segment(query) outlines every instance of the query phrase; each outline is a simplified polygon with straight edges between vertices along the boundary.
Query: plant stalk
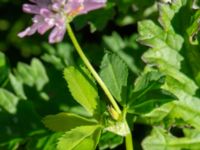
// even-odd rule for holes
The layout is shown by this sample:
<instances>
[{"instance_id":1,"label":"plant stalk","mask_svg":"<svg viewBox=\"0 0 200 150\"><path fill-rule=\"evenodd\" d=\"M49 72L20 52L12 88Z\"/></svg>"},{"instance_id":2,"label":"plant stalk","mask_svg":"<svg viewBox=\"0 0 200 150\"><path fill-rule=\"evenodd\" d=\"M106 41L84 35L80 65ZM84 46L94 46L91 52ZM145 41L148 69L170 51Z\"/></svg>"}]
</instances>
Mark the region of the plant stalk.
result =
<instances>
[{"instance_id":1,"label":"plant stalk","mask_svg":"<svg viewBox=\"0 0 200 150\"><path fill-rule=\"evenodd\" d=\"M121 113L121 111L118 105L110 92L105 84L99 76L85 55L77 40L71 27L69 23L67 23L67 31L70 38L76 50L84 63L93 76L96 80L107 96L109 100L116 112L120 115Z\"/></svg>"},{"instance_id":2,"label":"plant stalk","mask_svg":"<svg viewBox=\"0 0 200 150\"><path fill-rule=\"evenodd\" d=\"M132 135L130 131L129 135L128 133L125 138L126 150L134 150L133 146Z\"/></svg>"}]
</instances>

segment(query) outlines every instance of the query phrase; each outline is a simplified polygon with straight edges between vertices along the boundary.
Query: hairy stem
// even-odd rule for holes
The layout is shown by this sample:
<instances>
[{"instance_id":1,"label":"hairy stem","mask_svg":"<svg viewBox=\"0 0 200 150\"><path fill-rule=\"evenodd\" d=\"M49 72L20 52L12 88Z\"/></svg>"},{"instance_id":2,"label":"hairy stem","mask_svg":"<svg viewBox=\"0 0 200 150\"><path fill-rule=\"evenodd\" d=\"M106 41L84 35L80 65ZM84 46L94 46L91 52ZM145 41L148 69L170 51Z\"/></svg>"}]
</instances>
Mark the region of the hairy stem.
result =
<instances>
[{"instance_id":1,"label":"hairy stem","mask_svg":"<svg viewBox=\"0 0 200 150\"><path fill-rule=\"evenodd\" d=\"M71 39L74 46L79 55L86 66L96 80L107 96L110 102L115 110L118 114L121 114L121 111L118 105L110 92L105 84L99 76L85 55L76 38L70 25L71 24L67 24L67 29L70 39Z\"/></svg>"},{"instance_id":2,"label":"hairy stem","mask_svg":"<svg viewBox=\"0 0 200 150\"><path fill-rule=\"evenodd\" d=\"M133 145L132 136L131 131L130 133L126 135L125 139L126 145L126 150L134 150Z\"/></svg>"}]
</instances>

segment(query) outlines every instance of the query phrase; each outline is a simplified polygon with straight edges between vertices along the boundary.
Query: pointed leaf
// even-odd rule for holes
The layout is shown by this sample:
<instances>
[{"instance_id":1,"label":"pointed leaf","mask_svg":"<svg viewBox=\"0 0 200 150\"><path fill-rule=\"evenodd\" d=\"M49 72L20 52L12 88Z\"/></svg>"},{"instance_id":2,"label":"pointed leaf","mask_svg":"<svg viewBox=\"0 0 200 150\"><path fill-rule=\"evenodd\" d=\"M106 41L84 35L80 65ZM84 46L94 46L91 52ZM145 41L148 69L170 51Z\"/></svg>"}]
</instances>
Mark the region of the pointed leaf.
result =
<instances>
[{"instance_id":1,"label":"pointed leaf","mask_svg":"<svg viewBox=\"0 0 200 150\"><path fill-rule=\"evenodd\" d=\"M20 80L25 84L31 86L36 85L37 90L40 91L49 80L44 67L43 65L38 59L34 58L31 62L31 64L30 66L24 63L18 63L17 65L17 69L15 73L16 76L18 80Z\"/></svg>"},{"instance_id":2,"label":"pointed leaf","mask_svg":"<svg viewBox=\"0 0 200 150\"><path fill-rule=\"evenodd\" d=\"M82 126L72 129L72 130L67 132L60 138L57 146L58 150L66 150L66 147L69 150L78 150L82 149L87 150L95 150L97 144L99 140L100 130L100 126Z\"/></svg>"},{"instance_id":3,"label":"pointed leaf","mask_svg":"<svg viewBox=\"0 0 200 150\"><path fill-rule=\"evenodd\" d=\"M0 107L4 108L4 109L10 113L14 113L12 114L16 113L17 110L16 106L17 108L17 104L19 100L19 98L15 96L15 95L8 91L4 89L0 88Z\"/></svg>"},{"instance_id":4,"label":"pointed leaf","mask_svg":"<svg viewBox=\"0 0 200 150\"><path fill-rule=\"evenodd\" d=\"M71 67L67 67L64 71L64 76L68 84L69 90L70 90L72 95L76 101L82 105L90 114L97 114L99 109L99 98L96 86L92 79L91 78L90 74L85 71L81 70L81 69L79 70L76 68L72 66Z\"/></svg>"},{"instance_id":5,"label":"pointed leaf","mask_svg":"<svg viewBox=\"0 0 200 150\"><path fill-rule=\"evenodd\" d=\"M38 91L42 90L42 89L47 82L49 81L48 77L46 73L46 71L42 63L37 59L33 59L31 62L31 67L32 73L34 77L35 81L35 83L37 90L40 90Z\"/></svg>"},{"instance_id":6,"label":"pointed leaf","mask_svg":"<svg viewBox=\"0 0 200 150\"><path fill-rule=\"evenodd\" d=\"M104 81L108 88L116 99L117 100L120 102L122 102L126 101L126 95L125 91L124 91L127 85L128 71L128 69L126 65L117 55L113 54L106 54L103 59L101 66L101 68L100 75L103 80Z\"/></svg>"},{"instance_id":7,"label":"pointed leaf","mask_svg":"<svg viewBox=\"0 0 200 150\"><path fill-rule=\"evenodd\" d=\"M31 72L32 72L30 66L27 65L27 64L19 62L17 65L17 68L15 74L18 79L19 80L23 81L23 83L27 85L32 86L34 85L34 78Z\"/></svg>"},{"instance_id":8,"label":"pointed leaf","mask_svg":"<svg viewBox=\"0 0 200 150\"><path fill-rule=\"evenodd\" d=\"M139 74L139 70L140 71L138 67L136 66L134 58L130 55L127 54L126 51L125 51L128 44L122 39L118 33L114 32L113 32L111 36L104 36L103 39L105 43L109 50L110 50L122 59L132 72L136 74ZM134 43L131 43L131 45L132 47Z\"/></svg>"},{"instance_id":9,"label":"pointed leaf","mask_svg":"<svg viewBox=\"0 0 200 150\"><path fill-rule=\"evenodd\" d=\"M90 120L75 114L69 113L61 113L54 115L50 115L46 116L43 120L43 122L47 128L48 128L54 131L66 131L71 130L71 129L76 127L89 125L96 124L94 121Z\"/></svg>"},{"instance_id":10,"label":"pointed leaf","mask_svg":"<svg viewBox=\"0 0 200 150\"><path fill-rule=\"evenodd\" d=\"M198 45L199 43L198 39L196 37L200 30L200 21L199 23L200 17L200 10L197 10L197 11L193 17L192 18L192 22L191 26L187 29L187 32L189 36L189 40L191 44Z\"/></svg>"},{"instance_id":11,"label":"pointed leaf","mask_svg":"<svg viewBox=\"0 0 200 150\"><path fill-rule=\"evenodd\" d=\"M17 95L18 96L22 99L27 99L26 95L25 95L22 81L18 79L17 79L11 72L9 76L11 84L14 90Z\"/></svg>"}]
</instances>

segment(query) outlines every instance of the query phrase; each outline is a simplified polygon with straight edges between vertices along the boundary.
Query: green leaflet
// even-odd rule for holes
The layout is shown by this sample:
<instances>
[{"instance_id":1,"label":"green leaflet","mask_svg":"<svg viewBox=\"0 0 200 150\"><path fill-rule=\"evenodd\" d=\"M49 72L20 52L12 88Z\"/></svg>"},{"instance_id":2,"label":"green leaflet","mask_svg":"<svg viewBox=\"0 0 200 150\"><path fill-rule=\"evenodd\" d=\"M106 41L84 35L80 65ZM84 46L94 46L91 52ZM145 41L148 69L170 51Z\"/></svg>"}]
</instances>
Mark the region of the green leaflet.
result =
<instances>
[{"instance_id":1,"label":"green leaflet","mask_svg":"<svg viewBox=\"0 0 200 150\"><path fill-rule=\"evenodd\" d=\"M192 21L191 25L187 30L187 32L189 36L189 40L191 44L198 45L199 43L197 36L198 37L197 33L198 34L200 30L200 10L197 10L192 19Z\"/></svg>"},{"instance_id":2,"label":"green leaflet","mask_svg":"<svg viewBox=\"0 0 200 150\"><path fill-rule=\"evenodd\" d=\"M128 112L130 113L134 113L141 114L147 113L163 104L173 100L174 98L168 93L167 92L160 89L162 85L165 81L165 76L163 76L163 74L158 71L147 67L143 73L136 79L133 91L131 93L130 99L128 105ZM149 70L151 69L152 71Z\"/></svg>"},{"instance_id":3,"label":"green leaflet","mask_svg":"<svg viewBox=\"0 0 200 150\"><path fill-rule=\"evenodd\" d=\"M49 81L48 78L48 77L44 68L43 64L37 59L33 59L31 62L32 73L34 77L35 81L36 87L39 91L42 90L42 89L47 82Z\"/></svg>"},{"instance_id":4,"label":"green leaflet","mask_svg":"<svg viewBox=\"0 0 200 150\"><path fill-rule=\"evenodd\" d=\"M22 81L17 79L12 73L10 73L9 78L10 78L10 82L14 90L18 97L20 97L22 99L27 99L26 95L25 94Z\"/></svg>"},{"instance_id":5,"label":"green leaflet","mask_svg":"<svg viewBox=\"0 0 200 150\"><path fill-rule=\"evenodd\" d=\"M17 67L15 71L16 77L19 81L20 80L25 84L29 86L33 86L34 84L34 80L35 80L31 73L32 71L30 70L32 70L30 66L24 63L19 62L17 65Z\"/></svg>"},{"instance_id":6,"label":"green leaflet","mask_svg":"<svg viewBox=\"0 0 200 150\"><path fill-rule=\"evenodd\" d=\"M126 51L127 45L130 44L126 42L128 41L123 40L118 33L114 32L113 31L112 36L104 36L103 38L104 42L109 50L110 50L117 55L124 61L131 71L135 73L135 74L139 74L140 70L139 69L136 65L136 63L133 57L127 54ZM135 47L133 48L137 47L137 44L132 42L131 40L130 45L132 46L134 45Z\"/></svg>"},{"instance_id":7,"label":"green leaflet","mask_svg":"<svg viewBox=\"0 0 200 150\"><path fill-rule=\"evenodd\" d=\"M20 81L27 85L31 86L35 85L38 91L41 91L42 89L49 80L44 67L43 65L38 59L34 58L33 60L32 58L31 64L30 66L24 63L18 63L17 68L15 71L16 78Z\"/></svg>"},{"instance_id":8,"label":"green leaflet","mask_svg":"<svg viewBox=\"0 0 200 150\"><path fill-rule=\"evenodd\" d=\"M68 67L64 70L64 77L66 80L68 84L69 89L71 93L75 100L83 106L89 113L93 115L98 114L100 109L99 102L99 98L97 89L93 79L87 70L79 69L72 66Z\"/></svg>"},{"instance_id":9,"label":"green leaflet","mask_svg":"<svg viewBox=\"0 0 200 150\"><path fill-rule=\"evenodd\" d=\"M123 119L122 121L115 122L104 129L106 130L114 133L121 136L125 136L124 137L131 132L129 127L127 121Z\"/></svg>"},{"instance_id":10,"label":"green leaflet","mask_svg":"<svg viewBox=\"0 0 200 150\"><path fill-rule=\"evenodd\" d=\"M67 43L66 44L62 43L59 43L55 49L53 46L52 46L46 43L43 46L47 52L43 55L42 54L42 59L47 62L52 64L53 65L58 69L60 70L63 69L67 66L73 65L74 64L73 55L73 47Z\"/></svg>"},{"instance_id":11,"label":"green leaflet","mask_svg":"<svg viewBox=\"0 0 200 150\"><path fill-rule=\"evenodd\" d=\"M43 122L47 128L48 128L54 131L67 131L80 126L92 125L97 124L94 121L90 120L75 114L69 113L61 113L54 115L50 115L46 116L43 120Z\"/></svg>"},{"instance_id":12,"label":"green leaflet","mask_svg":"<svg viewBox=\"0 0 200 150\"><path fill-rule=\"evenodd\" d=\"M161 3L158 4L159 12L159 21L162 26L166 32L167 31L172 30L173 32L173 27L171 25L171 21L176 13L178 12L180 8L186 4L187 0L175 0L177 1L173 1L171 4Z\"/></svg>"},{"instance_id":13,"label":"green leaflet","mask_svg":"<svg viewBox=\"0 0 200 150\"><path fill-rule=\"evenodd\" d=\"M58 139L62 134L63 133L56 132L58 133L44 134L39 135L41 134L36 135L38 134L32 136L32 139L28 144L26 148L29 150L36 150L34 149L41 150L56 150L56 143Z\"/></svg>"},{"instance_id":14,"label":"green leaflet","mask_svg":"<svg viewBox=\"0 0 200 150\"><path fill-rule=\"evenodd\" d=\"M8 76L9 72L9 68L7 64L5 55L1 52L0 53L0 86L2 86L6 80Z\"/></svg>"},{"instance_id":15,"label":"green leaflet","mask_svg":"<svg viewBox=\"0 0 200 150\"><path fill-rule=\"evenodd\" d=\"M5 56L1 51L0 53L0 67L4 66L6 63Z\"/></svg>"},{"instance_id":16,"label":"green leaflet","mask_svg":"<svg viewBox=\"0 0 200 150\"><path fill-rule=\"evenodd\" d=\"M163 74L162 74L156 70L154 71L147 71L147 73L144 72L144 73L139 76L136 80L134 84L134 88L133 92L137 92L148 89L148 90L154 88L160 87L160 85L164 82L164 78Z\"/></svg>"},{"instance_id":17,"label":"green leaflet","mask_svg":"<svg viewBox=\"0 0 200 150\"><path fill-rule=\"evenodd\" d=\"M97 143L98 143L101 131L101 130L100 126L83 126L75 128L70 131L66 132L59 140L57 147L58 150L82 150L80 149L87 150L95 150Z\"/></svg>"},{"instance_id":18,"label":"green leaflet","mask_svg":"<svg viewBox=\"0 0 200 150\"><path fill-rule=\"evenodd\" d=\"M99 144L99 148L100 150L109 149L113 149L117 147L117 146L122 144L123 142L123 137L115 134L111 132L104 132L102 133L98 146Z\"/></svg>"},{"instance_id":19,"label":"green leaflet","mask_svg":"<svg viewBox=\"0 0 200 150\"><path fill-rule=\"evenodd\" d=\"M171 73L171 76L167 76L166 78L166 82L165 83L162 87L164 89L171 92L172 93L179 98L179 96L180 98L183 92L184 94L184 92L191 95L194 95L198 87L197 86L194 82L194 81L190 79L185 75L178 71L174 69L171 69L170 71L169 69L167 73Z\"/></svg>"},{"instance_id":20,"label":"green leaflet","mask_svg":"<svg viewBox=\"0 0 200 150\"><path fill-rule=\"evenodd\" d=\"M183 94L182 93L182 97L179 101L175 101L167 103L158 108L155 109L149 113L142 116L143 117L142 120L150 124L159 124L164 123L163 120L165 120L165 123L169 121L170 123L171 121L173 122L177 119L181 119L182 121L182 123L186 123L189 124L194 127L200 131L200 107L199 109L200 103L200 99L195 98L189 95Z\"/></svg>"},{"instance_id":21,"label":"green leaflet","mask_svg":"<svg viewBox=\"0 0 200 150\"><path fill-rule=\"evenodd\" d=\"M126 100L126 90L128 74L128 69L126 65L117 55L113 54L106 54L103 59L101 66L100 75L103 81L104 81L108 88L111 92L118 102L124 103Z\"/></svg>"},{"instance_id":22,"label":"green leaflet","mask_svg":"<svg viewBox=\"0 0 200 150\"><path fill-rule=\"evenodd\" d=\"M17 108L18 107L16 107L19 100L19 98L15 96L15 95L8 91L4 89L0 88L0 107L1 107L10 113L14 114L15 112L16 114Z\"/></svg>"},{"instance_id":23,"label":"green leaflet","mask_svg":"<svg viewBox=\"0 0 200 150\"><path fill-rule=\"evenodd\" d=\"M186 149L195 150L199 150L200 144L200 136L199 132L195 131L196 134L195 135L191 133L190 134L190 136L182 137L183 138L178 138L169 133L165 130L159 127L155 127L152 131L151 135L145 138L142 144L144 150L181 150ZM187 131L189 132L195 132L193 131ZM194 129L189 129L192 130Z\"/></svg>"},{"instance_id":24,"label":"green leaflet","mask_svg":"<svg viewBox=\"0 0 200 150\"><path fill-rule=\"evenodd\" d=\"M177 34L172 30L163 30L158 26L156 24L149 20L144 20L146 21L139 22L138 27L139 32L139 36L138 41L139 41L143 44L151 47L148 51L144 53L143 57L142 57L145 62L151 65L157 66L160 72L165 74L166 76L166 81L164 86L162 88L171 92L175 95L177 96L178 91L183 91L189 94L194 95L196 91L197 87L195 83L185 75L179 71L181 66L181 62L183 59L181 55L177 52L181 49L183 42L183 38ZM169 8L168 4L161 4L160 8L166 7L166 8L165 12ZM177 8L178 11L178 6L171 5L174 7L169 10L171 11L172 9L175 14ZM172 83L175 85L174 87L173 85L173 90L169 90L170 88L168 85ZM167 17L165 20L171 21L172 17ZM160 9L161 12L165 14L163 9ZM176 1L177 3L181 4L181 1ZM175 81L176 81L176 84L173 83Z\"/></svg>"},{"instance_id":25,"label":"green leaflet","mask_svg":"<svg viewBox=\"0 0 200 150\"><path fill-rule=\"evenodd\" d=\"M143 57L142 57L144 61L155 65L159 64L160 61L163 61L170 66L175 68L180 69L180 64L183 59L183 58L178 52L180 49L182 45L183 41L182 37L172 32L166 32L164 31L152 21L150 20L145 20L138 23L139 36L138 41L143 44L152 47L148 51L144 53Z\"/></svg>"}]
</instances>

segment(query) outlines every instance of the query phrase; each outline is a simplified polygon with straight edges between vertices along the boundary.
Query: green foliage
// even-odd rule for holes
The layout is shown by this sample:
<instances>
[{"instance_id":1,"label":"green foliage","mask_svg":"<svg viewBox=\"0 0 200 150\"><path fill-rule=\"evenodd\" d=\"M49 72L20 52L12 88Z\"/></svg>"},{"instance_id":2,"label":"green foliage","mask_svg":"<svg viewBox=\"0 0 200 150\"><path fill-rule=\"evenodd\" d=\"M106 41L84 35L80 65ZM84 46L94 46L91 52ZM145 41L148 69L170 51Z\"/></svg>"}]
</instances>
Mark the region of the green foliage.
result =
<instances>
[{"instance_id":1,"label":"green foliage","mask_svg":"<svg viewBox=\"0 0 200 150\"><path fill-rule=\"evenodd\" d=\"M90 114L95 115L99 113L100 109L99 102L99 98L96 86L93 80L93 79L89 73L85 68L78 68L71 66L69 67L67 67L64 72L64 76L68 84L69 89L75 100L83 106Z\"/></svg>"},{"instance_id":2,"label":"green foliage","mask_svg":"<svg viewBox=\"0 0 200 150\"><path fill-rule=\"evenodd\" d=\"M109 0L104 8L76 17L72 24L78 41L92 65L99 74L119 106L122 114L118 114L100 87L86 68L81 66L82 62L68 36L60 43L51 45L42 41L47 41L46 36L40 36L36 35L30 38L19 39L16 35L28 25L27 16L21 13L20 7L23 2L3 0L0 7L3 11L0 21L0 124L0 150L66 150L122 149L126 142L124 137L132 132L134 149L139 150L180 150L184 149L193 150L198 150L200 146L200 95L199 91L200 81L200 70L199 59L200 55L199 36L200 2L196 0L123 0ZM116 119L113 114L117 115Z\"/></svg>"},{"instance_id":3,"label":"green foliage","mask_svg":"<svg viewBox=\"0 0 200 150\"><path fill-rule=\"evenodd\" d=\"M192 19L192 21L191 25L188 29L187 31L189 35L189 39L192 45L193 44L197 44L200 42L198 42L199 40L198 33L200 29L200 21L199 23L200 17L200 10L197 10Z\"/></svg>"},{"instance_id":4,"label":"green foliage","mask_svg":"<svg viewBox=\"0 0 200 150\"><path fill-rule=\"evenodd\" d=\"M142 144L144 149L145 150L177 150L188 149L195 150L199 149L200 144L199 133L199 132L194 130L190 133L191 135L186 137L178 138L169 133L161 128L157 127L155 127L152 131L151 135L146 138L145 139Z\"/></svg>"},{"instance_id":5,"label":"green foliage","mask_svg":"<svg viewBox=\"0 0 200 150\"><path fill-rule=\"evenodd\" d=\"M15 96L15 95L8 91L4 89L0 88L0 106L4 109L10 113L16 113L17 109L16 111L16 106L19 100L19 98Z\"/></svg>"},{"instance_id":6,"label":"green foliage","mask_svg":"<svg viewBox=\"0 0 200 150\"><path fill-rule=\"evenodd\" d=\"M160 89L165 80L165 76L157 71L156 70L150 71L146 70L145 70L143 74L142 74L136 79L133 91L131 91L131 94L130 99L128 103L128 112L133 114L135 113L142 114L150 112L150 111L159 106L163 104L173 100L173 97L168 93Z\"/></svg>"},{"instance_id":7,"label":"green foliage","mask_svg":"<svg viewBox=\"0 0 200 150\"><path fill-rule=\"evenodd\" d=\"M46 116L43 120L43 122L47 128L48 128L54 131L67 131L72 129L76 127L90 125L95 124L95 122L91 120L84 118L75 114L69 113L58 113L60 114Z\"/></svg>"},{"instance_id":8,"label":"green foliage","mask_svg":"<svg viewBox=\"0 0 200 150\"><path fill-rule=\"evenodd\" d=\"M71 131L66 132L59 140L57 148L59 149L57 150L65 150L66 148L70 150L79 150L81 149L94 150L99 140L100 132L100 127L98 126L82 126L71 130Z\"/></svg>"},{"instance_id":9,"label":"green foliage","mask_svg":"<svg viewBox=\"0 0 200 150\"><path fill-rule=\"evenodd\" d=\"M54 65L56 68L60 70L66 68L64 67L72 65L74 64L73 55L73 49L71 45L62 43L57 45L57 47L55 48L52 46L46 43L43 45L45 49L47 52L42 55L42 59L47 62Z\"/></svg>"},{"instance_id":10,"label":"green foliage","mask_svg":"<svg viewBox=\"0 0 200 150\"><path fill-rule=\"evenodd\" d=\"M110 148L108 149L113 149L117 147L119 145L123 143L123 139L122 137L115 134L111 132L104 132L103 134L102 132L101 138L99 144L99 149L102 150L106 149Z\"/></svg>"},{"instance_id":11,"label":"green foliage","mask_svg":"<svg viewBox=\"0 0 200 150\"><path fill-rule=\"evenodd\" d=\"M41 62L37 59L34 59L31 61L31 65L29 66L23 63L19 63L17 67L16 74L19 81L20 79L23 83L28 85L31 86L35 85L37 89L38 90L40 91L48 81L48 76L47 78L46 72Z\"/></svg>"},{"instance_id":12,"label":"green foliage","mask_svg":"<svg viewBox=\"0 0 200 150\"><path fill-rule=\"evenodd\" d=\"M123 40L120 36L120 35L114 32L112 35L113 36L104 36L103 39L105 43L109 50L110 50L121 58L127 65L130 69L132 71L137 74L139 73L139 68L136 66L134 58L132 56L128 55L126 51L129 45L134 46L134 48L137 48L137 44L133 45L135 43L131 43L134 41L123 41Z\"/></svg>"},{"instance_id":13,"label":"green foliage","mask_svg":"<svg viewBox=\"0 0 200 150\"><path fill-rule=\"evenodd\" d=\"M111 54L106 54L103 59L102 61L100 75L103 80L111 92L118 102L125 103L126 99L126 90L128 74L128 70L126 65L117 55Z\"/></svg>"},{"instance_id":14,"label":"green foliage","mask_svg":"<svg viewBox=\"0 0 200 150\"><path fill-rule=\"evenodd\" d=\"M1 85L5 82L8 77L9 69L7 64L5 55L4 54L0 52L0 85Z\"/></svg>"}]
</instances>

